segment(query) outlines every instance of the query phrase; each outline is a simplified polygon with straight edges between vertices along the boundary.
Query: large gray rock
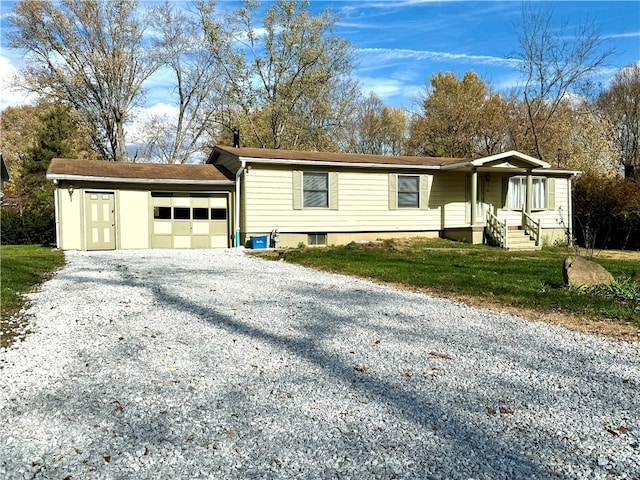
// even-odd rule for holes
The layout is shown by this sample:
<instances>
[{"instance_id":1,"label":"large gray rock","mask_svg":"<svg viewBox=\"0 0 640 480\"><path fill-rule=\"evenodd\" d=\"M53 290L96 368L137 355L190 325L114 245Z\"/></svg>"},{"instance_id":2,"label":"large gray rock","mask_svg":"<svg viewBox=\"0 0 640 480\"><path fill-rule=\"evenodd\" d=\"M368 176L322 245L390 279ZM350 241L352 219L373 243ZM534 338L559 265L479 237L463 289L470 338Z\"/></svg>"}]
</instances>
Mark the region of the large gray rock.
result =
<instances>
[{"instance_id":1,"label":"large gray rock","mask_svg":"<svg viewBox=\"0 0 640 480\"><path fill-rule=\"evenodd\" d=\"M570 256L565 259L563 267L563 275L565 283L571 286L578 287L586 287L595 285L612 283L614 279L611 273L606 270L605 268L598 264L581 257L574 256Z\"/></svg>"}]
</instances>

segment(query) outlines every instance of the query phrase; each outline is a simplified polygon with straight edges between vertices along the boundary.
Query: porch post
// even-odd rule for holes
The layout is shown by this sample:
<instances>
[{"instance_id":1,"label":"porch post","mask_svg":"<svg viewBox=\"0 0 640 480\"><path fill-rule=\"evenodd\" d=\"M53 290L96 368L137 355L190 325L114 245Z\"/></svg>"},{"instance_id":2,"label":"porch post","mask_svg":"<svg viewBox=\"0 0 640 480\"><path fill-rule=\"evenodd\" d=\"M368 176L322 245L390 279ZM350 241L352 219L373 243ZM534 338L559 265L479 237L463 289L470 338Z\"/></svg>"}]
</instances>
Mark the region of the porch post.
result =
<instances>
[{"instance_id":1,"label":"porch post","mask_svg":"<svg viewBox=\"0 0 640 480\"><path fill-rule=\"evenodd\" d=\"M531 172L529 171L526 176L526 199L525 210L528 215L531 215L532 205L533 178Z\"/></svg>"},{"instance_id":2,"label":"porch post","mask_svg":"<svg viewBox=\"0 0 640 480\"><path fill-rule=\"evenodd\" d=\"M475 225L476 221L477 211L477 200L478 194L477 196L478 186L478 174L476 169L473 168L471 178L471 192L470 196L471 206L471 225Z\"/></svg>"}]
</instances>

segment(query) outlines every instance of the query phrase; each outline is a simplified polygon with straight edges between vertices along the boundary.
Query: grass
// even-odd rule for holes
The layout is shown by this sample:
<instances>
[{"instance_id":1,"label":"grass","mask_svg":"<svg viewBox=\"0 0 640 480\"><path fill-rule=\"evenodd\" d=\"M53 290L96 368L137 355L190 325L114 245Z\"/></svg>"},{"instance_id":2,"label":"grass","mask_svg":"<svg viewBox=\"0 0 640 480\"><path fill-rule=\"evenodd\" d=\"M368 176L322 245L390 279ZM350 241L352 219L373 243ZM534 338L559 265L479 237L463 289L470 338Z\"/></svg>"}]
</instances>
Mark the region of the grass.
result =
<instances>
[{"instance_id":1,"label":"grass","mask_svg":"<svg viewBox=\"0 0 640 480\"><path fill-rule=\"evenodd\" d=\"M64 253L48 247L33 245L22 246L4 245L0 247L0 266L1 278L0 299L2 307L0 314L2 320L0 326L2 334L0 338L0 346L6 347L13 342L16 329L21 325L21 319L14 317L24 304L23 294L33 290L33 288L43 282L51 273L64 264Z\"/></svg>"},{"instance_id":2,"label":"grass","mask_svg":"<svg viewBox=\"0 0 640 480\"><path fill-rule=\"evenodd\" d=\"M548 248L534 252L513 252L481 245L470 245L438 239L436 240L386 241L381 245L350 245L337 247L293 249L284 251L281 256L287 261L321 269L344 273L429 291L440 295L480 299L493 305L515 307L537 311L576 315L588 319L628 322L640 328L640 303L637 297L636 283L629 279L640 270L640 254L631 259L604 258L595 260L609 270L617 281L615 288L583 290L564 286L561 264L569 252L561 248Z\"/></svg>"}]
</instances>

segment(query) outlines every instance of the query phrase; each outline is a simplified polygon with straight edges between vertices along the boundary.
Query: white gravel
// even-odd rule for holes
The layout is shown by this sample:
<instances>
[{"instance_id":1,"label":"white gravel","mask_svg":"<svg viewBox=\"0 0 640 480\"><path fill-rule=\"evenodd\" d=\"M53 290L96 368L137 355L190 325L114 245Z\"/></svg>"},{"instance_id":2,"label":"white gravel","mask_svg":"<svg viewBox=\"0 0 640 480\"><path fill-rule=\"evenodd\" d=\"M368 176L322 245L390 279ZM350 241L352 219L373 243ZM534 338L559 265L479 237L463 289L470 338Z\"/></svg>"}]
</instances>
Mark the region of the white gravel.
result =
<instances>
[{"instance_id":1,"label":"white gravel","mask_svg":"<svg viewBox=\"0 0 640 480\"><path fill-rule=\"evenodd\" d=\"M0 479L194 479L198 478L409 479L508 479L529 478L640 479L640 345L572 333L564 329L341 276L246 256L240 250L208 251L129 251L67 254L68 265L31 297L29 333L24 341L0 352Z\"/></svg>"}]
</instances>

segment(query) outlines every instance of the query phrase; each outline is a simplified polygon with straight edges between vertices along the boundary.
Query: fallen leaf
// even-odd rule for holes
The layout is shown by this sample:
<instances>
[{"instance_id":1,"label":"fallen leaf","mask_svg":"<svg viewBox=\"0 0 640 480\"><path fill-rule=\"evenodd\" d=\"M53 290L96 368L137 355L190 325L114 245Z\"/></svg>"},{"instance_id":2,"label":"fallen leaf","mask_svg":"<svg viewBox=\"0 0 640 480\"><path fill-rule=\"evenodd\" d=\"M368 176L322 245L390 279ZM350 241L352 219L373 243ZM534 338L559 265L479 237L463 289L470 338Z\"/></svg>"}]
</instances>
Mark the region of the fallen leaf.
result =
<instances>
[{"instance_id":1,"label":"fallen leaf","mask_svg":"<svg viewBox=\"0 0 640 480\"><path fill-rule=\"evenodd\" d=\"M486 409L488 414L493 415L497 414L495 408L491 407L492 406L487 406Z\"/></svg>"},{"instance_id":2,"label":"fallen leaf","mask_svg":"<svg viewBox=\"0 0 640 480\"><path fill-rule=\"evenodd\" d=\"M630 383L630 379L628 378L624 378L623 380L622 378L622 383L624 384L628 384Z\"/></svg>"},{"instance_id":3,"label":"fallen leaf","mask_svg":"<svg viewBox=\"0 0 640 480\"><path fill-rule=\"evenodd\" d=\"M619 436L620 434L619 432L609 427L605 427L606 431L615 436Z\"/></svg>"},{"instance_id":4,"label":"fallen leaf","mask_svg":"<svg viewBox=\"0 0 640 480\"><path fill-rule=\"evenodd\" d=\"M108 464L111 460L111 456L109 455L105 455L104 458L104 459Z\"/></svg>"},{"instance_id":5,"label":"fallen leaf","mask_svg":"<svg viewBox=\"0 0 640 480\"><path fill-rule=\"evenodd\" d=\"M72 475L69 475L65 477L64 480L71 480L73 478Z\"/></svg>"},{"instance_id":6,"label":"fallen leaf","mask_svg":"<svg viewBox=\"0 0 640 480\"><path fill-rule=\"evenodd\" d=\"M405 372L404 372L403 376L407 378L411 378L412 376L411 372L407 371Z\"/></svg>"},{"instance_id":7,"label":"fallen leaf","mask_svg":"<svg viewBox=\"0 0 640 480\"><path fill-rule=\"evenodd\" d=\"M453 358L449 355L445 353L435 352L436 351L432 351L428 354L432 357L436 358L449 359L449 360Z\"/></svg>"},{"instance_id":8,"label":"fallen leaf","mask_svg":"<svg viewBox=\"0 0 640 480\"><path fill-rule=\"evenodd\" d=\"M369 368L365 365L358 365L353 367L354 369L355 370L359 372L366 372L368 369Z\"/></svg>"},{"instance_id":9,"label":"fallen leaf","mask_svg":"<svg viewBox=\"0 0 640 480\"><path fill-rule=\"evenodd\" d=\"M623 434L628 432L628 428L623 425L622 425L618 427L618 431Z\"/></svg>"},{"instance_id":10,"label":"fallen leaf","mask_svg":"<svg viewBox=\"0 0 640 480\"><path fill-rule=\"evenodd\" d=\"M500 406L499 409L500 413L503 414L512 414L514 413L512 409L508 407L504 406Z\"/></svg>"},{"instance_id":11,"label":"fallen leaf","mask_svg":"<svg viewBox=\"0 0 640 480\"><path fill-rule=\"evenodd\" d=\"M381 342L378 338L374 343L377 345L379 345Z\"/></svg>"}]
</instances>

